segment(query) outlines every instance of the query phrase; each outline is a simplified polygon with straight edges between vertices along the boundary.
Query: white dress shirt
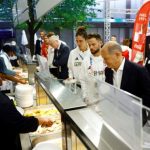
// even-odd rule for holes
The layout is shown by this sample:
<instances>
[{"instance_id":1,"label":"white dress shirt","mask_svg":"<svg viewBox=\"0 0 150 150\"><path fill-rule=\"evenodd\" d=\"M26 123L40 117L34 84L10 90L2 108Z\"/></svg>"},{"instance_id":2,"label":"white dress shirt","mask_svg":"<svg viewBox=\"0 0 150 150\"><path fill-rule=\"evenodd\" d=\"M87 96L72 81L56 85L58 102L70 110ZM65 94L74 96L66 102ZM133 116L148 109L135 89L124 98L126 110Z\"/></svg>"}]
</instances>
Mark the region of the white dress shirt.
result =
<instances>
[{"instance_id":1,"label":"white dress shirt","mask_svg":"<svg viewBox=\"0 0 150 150\"><path fill-rule=\"evenodd\" d=\"M121 84L123 71L125 62L125 58L123 58L122 62L117 71L116 72L113 68L113 83L116 87L120 88Z\"/></svg>"},{"instance_id":2,"label":"white dress shirt","mask_svg":"<svg viewBox=\"0 0 150 150\"><path fill-rule=\"evenodd\" d=\"M53 66L53 62L54 54L54 48L53 48L50 46L49 45L48 52L48 64L50 68L55 68L57 67Z\"/></svg>"}]
</instances>

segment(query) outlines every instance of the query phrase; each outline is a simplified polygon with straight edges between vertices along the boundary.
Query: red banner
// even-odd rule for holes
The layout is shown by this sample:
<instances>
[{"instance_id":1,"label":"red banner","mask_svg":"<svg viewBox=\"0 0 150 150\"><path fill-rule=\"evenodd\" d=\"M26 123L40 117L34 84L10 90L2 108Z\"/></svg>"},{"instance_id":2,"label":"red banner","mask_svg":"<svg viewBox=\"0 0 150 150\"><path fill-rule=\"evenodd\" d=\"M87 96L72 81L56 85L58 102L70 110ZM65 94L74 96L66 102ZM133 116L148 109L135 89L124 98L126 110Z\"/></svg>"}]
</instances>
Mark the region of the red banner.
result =
<instances>
[{"instance_id":1,"label":"red banner","mask_svg":"<svg viewBox=\"0 0 150 150\"><path fill-rule=\"evenodd\" d=\"M134 25L133 35L132 40L132 56L131 60L134 62L141 64L143 63L144 59L145 42L148 25L149 20L150 8L150 1L147 2L143 4L143 5L138 12L136 18Z\"/></svg>"}]
</instances>

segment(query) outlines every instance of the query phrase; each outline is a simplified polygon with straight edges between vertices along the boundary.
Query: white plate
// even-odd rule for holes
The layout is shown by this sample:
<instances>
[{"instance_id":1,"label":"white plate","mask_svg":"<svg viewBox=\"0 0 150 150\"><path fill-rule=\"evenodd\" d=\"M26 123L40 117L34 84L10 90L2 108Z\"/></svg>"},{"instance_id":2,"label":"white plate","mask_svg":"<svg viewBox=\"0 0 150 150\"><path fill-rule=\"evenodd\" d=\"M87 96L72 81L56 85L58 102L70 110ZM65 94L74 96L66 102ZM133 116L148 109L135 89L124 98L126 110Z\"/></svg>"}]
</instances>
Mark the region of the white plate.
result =
<instances>
[{"instance_id":1,"label":"white plate","mask_svg":"<svg viewBox=\"0 0 150 150\"><path fill-rule=\"evenodd\" d=\"M42 142L37 144L32 150L61 150L56 144L52 143L47 141L48 142Z\"/></svg>"},{"instance_id":2,"label":"white plate","mask_svg":"<svg viewBox=\"0 0 150 150\"><path fill-rule=\"evenodd\" d=\"M20 107L16 106L16 108L20 113L21 114L23 115L24 114L24 110Z\"/></svg>"}]
</instances>

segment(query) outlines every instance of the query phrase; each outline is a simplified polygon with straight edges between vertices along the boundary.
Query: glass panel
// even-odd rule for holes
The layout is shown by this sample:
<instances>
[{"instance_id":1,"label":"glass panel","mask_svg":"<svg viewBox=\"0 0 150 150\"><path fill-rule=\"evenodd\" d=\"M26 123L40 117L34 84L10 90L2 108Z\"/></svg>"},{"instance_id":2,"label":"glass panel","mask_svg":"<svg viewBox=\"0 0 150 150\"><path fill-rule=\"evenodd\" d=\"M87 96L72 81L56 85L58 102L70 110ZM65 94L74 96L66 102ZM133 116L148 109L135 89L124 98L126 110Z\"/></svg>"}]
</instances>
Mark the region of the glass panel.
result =
<instances>
[{"instance_id":1,"label":"glass panel","mask_svg":"<svg viewBox=\"0 0 150 150\"><path fill-rule=\"evenodd\" d=\"M100 96L100 104L99 106L101 111L102 117L106 123L116 131L122 139L121 140L125 143L132 149L141 150L142 141L141 143L142 135L142 111L141 107L142 101L141 99L135 96L117 88L105 82L97 80L98 82L98 88Z\"/></svg>"},{"instance_id":2,"label":"glass panel","mask_svg":"<svg viewBox=\"0 0 150 150\"><path fill-rule=\"evenodd\" d=\"M146 107L143 106L143 109L146 110L146 114L148 115L148 119L147 123L143 126L143 150L149 150L150 148L150 109Z\"/></svg>"}]
</instances>

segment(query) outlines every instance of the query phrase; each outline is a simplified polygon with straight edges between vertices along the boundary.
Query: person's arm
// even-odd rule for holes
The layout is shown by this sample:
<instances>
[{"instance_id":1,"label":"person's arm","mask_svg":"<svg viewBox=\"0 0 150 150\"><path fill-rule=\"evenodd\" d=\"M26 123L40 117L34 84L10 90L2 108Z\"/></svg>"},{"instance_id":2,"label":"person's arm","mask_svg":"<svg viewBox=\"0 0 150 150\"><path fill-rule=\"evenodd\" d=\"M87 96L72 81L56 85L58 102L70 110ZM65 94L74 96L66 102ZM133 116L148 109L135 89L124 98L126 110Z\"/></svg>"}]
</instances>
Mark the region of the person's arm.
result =
<instances>
[{"instance_id":1,"label":"person's arm","mask_svg":"<svg viewBox=\"0 0 150 150\"><path fill-rule=\"evenodd\" d=\"M4 94L0 93L0 100L1 98L0 107L0 114L1 126L5 127L6 130L7 128L10 132L21 133L26 133L36 131L36 130L40 123L40 125L51 126L52 124L52 122L50 120L46 119L42 119L36 118L32 116L33 117L27 117L23 116L19 113L14 105L12 100L11 100Z\"/></svg>"},{"instance_id":2,"label":"person's arm","mask_svg":"<svg viewBox=\"0 0 150 150\"><path fill-rule=\"evenodd\" d=\"M17 82L22 84L26 84L28 82L20 76L18 75L15 76L3 74L4 73L0 73L0 77L3 79L5 79L15 82Z\"/></svg>"},{"instance_id":3,"label":"person's arm","mask_svg":"<svg viewBox=\"0 0 150 150\"><path fill-rule=\"evenodd\" d=\"M0 57L0 64L1 68L0 66L0 72L6 74L6 75L10 75L15 76L16 74L16 72L8 69L7 68L5 64L4 59L3 57Z\"/></svg>"}]
</instances>

